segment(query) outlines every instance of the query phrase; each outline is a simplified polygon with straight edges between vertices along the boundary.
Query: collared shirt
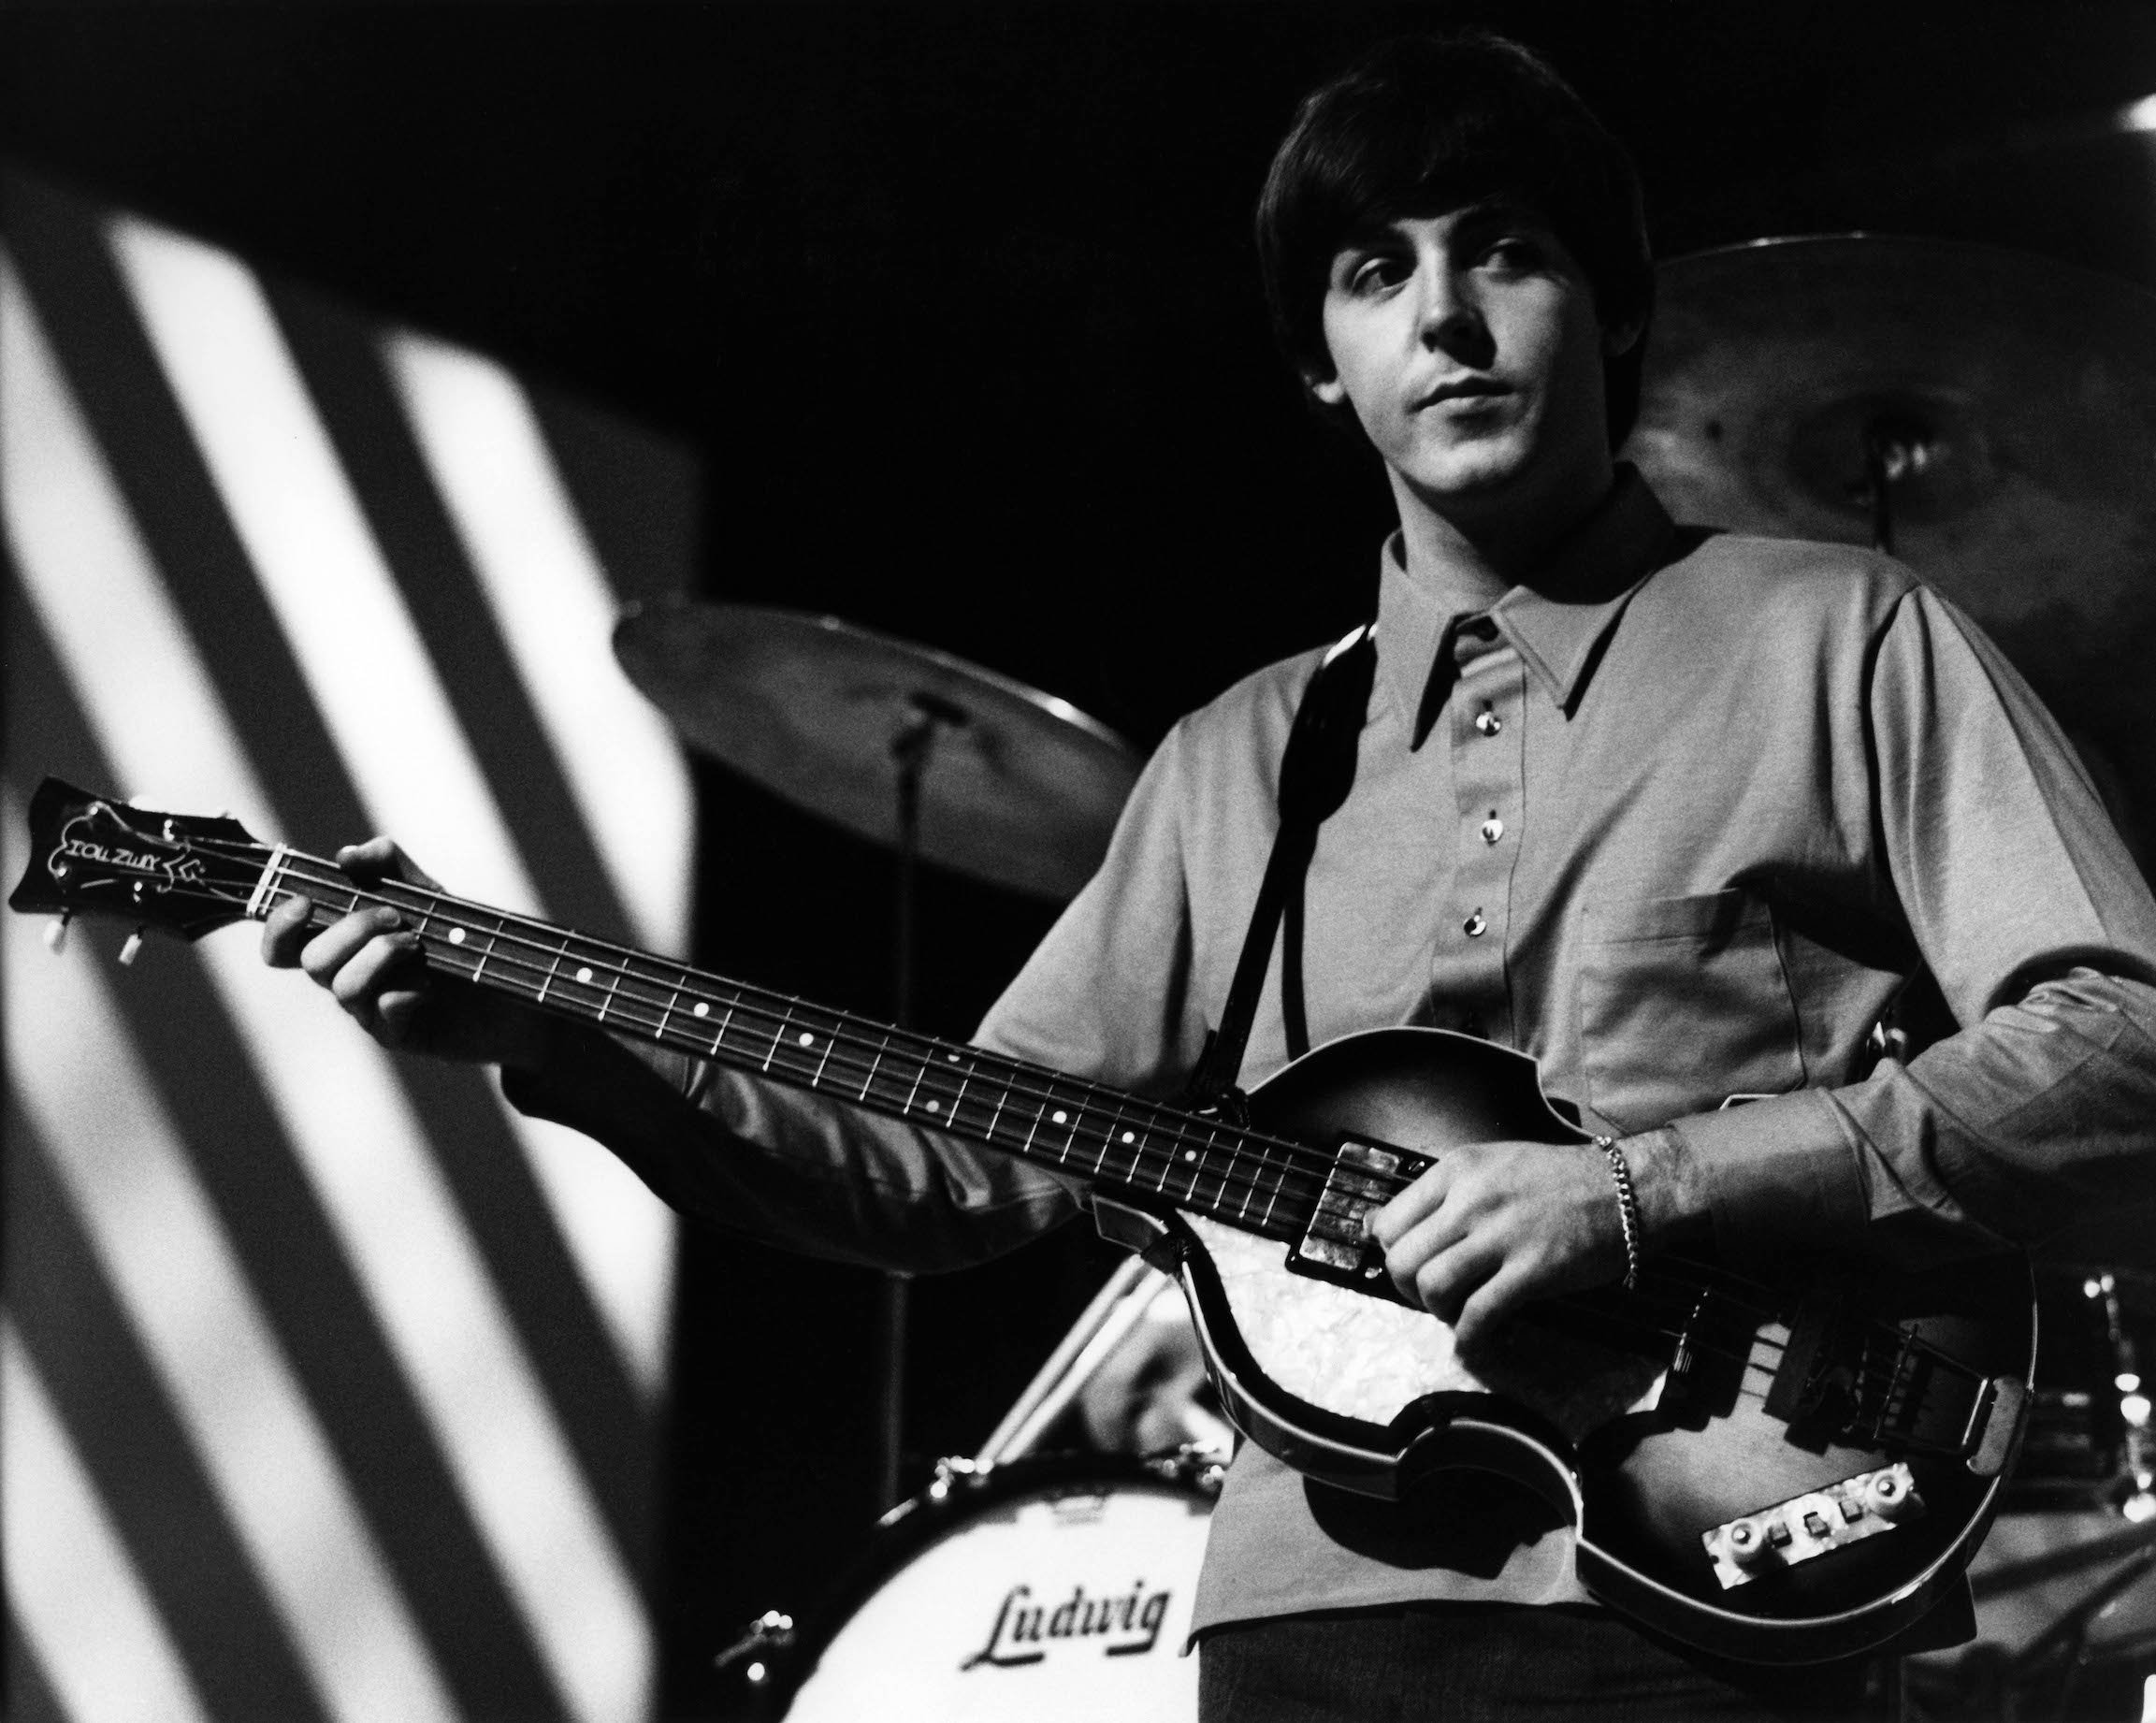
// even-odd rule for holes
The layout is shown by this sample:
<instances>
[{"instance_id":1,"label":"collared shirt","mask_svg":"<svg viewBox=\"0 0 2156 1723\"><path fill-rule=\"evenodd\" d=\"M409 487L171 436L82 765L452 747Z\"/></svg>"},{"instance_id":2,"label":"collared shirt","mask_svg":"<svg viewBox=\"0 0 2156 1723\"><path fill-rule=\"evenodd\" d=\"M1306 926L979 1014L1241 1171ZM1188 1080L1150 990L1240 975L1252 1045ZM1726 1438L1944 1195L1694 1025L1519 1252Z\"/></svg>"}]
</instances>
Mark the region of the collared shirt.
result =
<instances>
[{"instance_id":1,"label":"collared shirt","mask_svg":"<svg viewBox=\"0 0 2156 1723\"><path fill-rule=\"evenodd\" d=\"M1323 827L1306 884L1305 999L1311 1041L1389 1023L1462 1028L1527 1051L1594 1127L1621 1135L1673 1123L1704 1168L1719 1248L1738 1255L1772 1239L1915 1263L2006 1242L2038 1244L2096 1205L2148 1201L2156 1070L2156 906L2062 734L1998 653L1958 612L1891 560L1850 548L1685 532L1631 473L1539 579L1470 614L1414 582L1391 544L1382 574L1378 673L1349 802ZM985 1046L1150 1094L1178 1089L1223 999L1273 834L1276 766L1315 651L1256 673L1174 728L1142 775L1104 863L981 1026ZM679 1207L829 1253L920 1267L982 1256L1073 1212L1074 1193L1043 1173L738 1078L657 1062L680 1086L661 1100L570 1073L512 1083L513 1099L606 1139ZM1309 1486L1246 1443L1216 1514L1196 1624L1426 1598L1573 1600L1567 1538L1543 1511L1476 1481L1422 1522ZM1962 1027L1907 1064L1870 1066L1867 1036L1921 965ZM1286 1060L1276 958L1242 1067L1253 1086Z\"/></svg>"}]
</instances>

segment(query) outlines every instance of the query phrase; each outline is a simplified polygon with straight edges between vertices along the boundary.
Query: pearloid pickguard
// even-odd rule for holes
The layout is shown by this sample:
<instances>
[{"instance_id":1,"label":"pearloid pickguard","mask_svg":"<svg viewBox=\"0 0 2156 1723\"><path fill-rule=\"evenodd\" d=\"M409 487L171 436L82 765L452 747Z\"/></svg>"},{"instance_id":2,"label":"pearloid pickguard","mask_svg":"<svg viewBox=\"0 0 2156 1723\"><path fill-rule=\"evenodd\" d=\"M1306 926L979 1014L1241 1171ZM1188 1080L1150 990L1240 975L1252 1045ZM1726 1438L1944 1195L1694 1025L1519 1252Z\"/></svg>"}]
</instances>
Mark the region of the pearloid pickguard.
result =
<instances>
[{"instance_id":1,"label":"pearloid pickguard","mask_svg":"<svg viewBox=\"0 0 2156 1723\"><path fill-rule=\"evenodd\" d=\"M1657 1363L1516 1324L1481 1376L1458 1361L1451 1329L1436 1316L1293 1272L1286 1267L1287 1246L1185 1212L1222 1282L1237 1330L1262 1373L1279 1389L1325 1411L1384 1426L1409 1403L1434 1391L1460 1391L1496 1394L1541 1413L1573 1441L1654 1395L1663 1370Z\"/></svg>"}]
</instances>

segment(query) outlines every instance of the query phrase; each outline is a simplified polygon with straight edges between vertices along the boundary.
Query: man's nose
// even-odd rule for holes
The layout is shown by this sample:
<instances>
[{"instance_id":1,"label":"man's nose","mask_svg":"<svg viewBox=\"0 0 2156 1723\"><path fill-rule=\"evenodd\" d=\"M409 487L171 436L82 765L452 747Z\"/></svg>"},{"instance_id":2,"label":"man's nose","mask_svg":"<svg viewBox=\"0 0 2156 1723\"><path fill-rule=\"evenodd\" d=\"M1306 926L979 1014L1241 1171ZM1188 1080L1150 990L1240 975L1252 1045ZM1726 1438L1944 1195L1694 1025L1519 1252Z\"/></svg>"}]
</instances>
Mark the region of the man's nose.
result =
<instances>
[{"instance_id":1,"label":"man's nose","mask_svg":"<svg viewBox=\"0 0 2156 1723\"><path fill-rule=\"evenodd\" d=\"M1427 350L1441 351L1465 361L1488 349L1488 332L1471 286L1460 272L1447 268L1426 266L1420 272L1417 336Z\"/></svg>"}]
</instances>

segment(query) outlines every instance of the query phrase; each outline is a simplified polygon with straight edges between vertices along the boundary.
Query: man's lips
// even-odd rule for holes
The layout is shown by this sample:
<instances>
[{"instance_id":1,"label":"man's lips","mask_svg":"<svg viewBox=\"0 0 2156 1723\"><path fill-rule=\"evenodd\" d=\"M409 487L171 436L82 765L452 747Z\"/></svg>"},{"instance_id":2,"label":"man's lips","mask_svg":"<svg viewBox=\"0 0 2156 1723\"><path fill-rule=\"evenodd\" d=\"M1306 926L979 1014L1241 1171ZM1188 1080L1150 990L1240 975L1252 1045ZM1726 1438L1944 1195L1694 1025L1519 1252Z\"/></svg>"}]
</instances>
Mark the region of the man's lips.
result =
<instances>
[{"instance_id":1,"label":"man's lips","mask_svg":"<svg viewBox=\"0 0 2156 1723\"><path fill-rule=\"evenodd\" d=\"M1442 383L1418 398L1414 405L1419 409L1433 406L1449 400L1488 398L1509 393L1506 387L1491 379L1476 377L1451 380Z\"/></svg>"}]
</instances>

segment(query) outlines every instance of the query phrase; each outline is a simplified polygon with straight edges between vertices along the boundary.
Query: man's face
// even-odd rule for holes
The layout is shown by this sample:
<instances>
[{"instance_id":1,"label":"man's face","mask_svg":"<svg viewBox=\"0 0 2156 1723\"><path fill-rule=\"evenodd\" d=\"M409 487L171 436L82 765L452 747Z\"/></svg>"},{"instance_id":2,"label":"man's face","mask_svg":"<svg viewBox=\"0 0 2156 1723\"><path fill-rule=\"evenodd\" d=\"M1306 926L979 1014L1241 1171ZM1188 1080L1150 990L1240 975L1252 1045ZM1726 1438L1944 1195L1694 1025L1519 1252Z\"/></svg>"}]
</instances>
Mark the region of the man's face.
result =
<instances>
[{"instance_id":1,"label":"man's face","mask_svg":"<svg viewBox=\"0 0 2156 1723\"><path fill-rule=\"evenodd\" d=\"M1349 404L1396 478L1428 507L1464 526L1498 511L1555 501L1578 485L1606 486L1608 465L1602 367L1606 354L1623 350L1632 332L1605 337L1585 276L1544 220L1516 206L1491 202L1431 217L1403 218L1337 253L1322 315L1334 374L1309 380L1321 401Z\"/></svg>"}]
</instances>

